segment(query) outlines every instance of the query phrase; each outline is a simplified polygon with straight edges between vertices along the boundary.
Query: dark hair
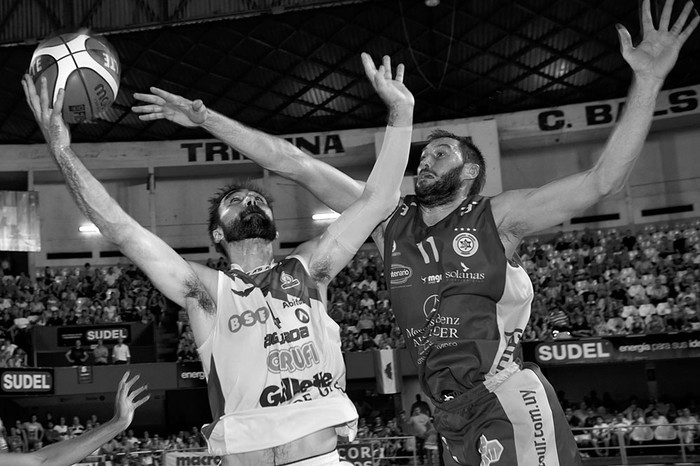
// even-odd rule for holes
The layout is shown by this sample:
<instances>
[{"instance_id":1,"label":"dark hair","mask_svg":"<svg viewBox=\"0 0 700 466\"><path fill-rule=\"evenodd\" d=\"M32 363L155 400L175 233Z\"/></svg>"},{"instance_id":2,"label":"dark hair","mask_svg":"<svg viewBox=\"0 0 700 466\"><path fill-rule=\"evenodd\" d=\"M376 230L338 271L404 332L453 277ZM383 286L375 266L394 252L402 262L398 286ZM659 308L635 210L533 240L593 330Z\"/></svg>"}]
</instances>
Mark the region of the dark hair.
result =
<instances>
[{"instance_id":1,"label":"dark hair","mask_svg":"<svg viewBox=\"0 0 700 466\"><path fill-rule=\"evenodd\" d=\"M209 199L209 223L208 228L209 236L215 246L216 251L227 257L227 253L220 244L213 241L213 233L219 225L220 218L218 210L222 200L231 193L243 190L253 191L261 195L266 201L268 206L272 207L272 198L260 185L250 180L243 180L225 186L218 191L214 196Z\"/></svg>"},{"instance_id":2,"label":"dark hair","mask_svg":"<svg viewBox=\"0 0 700 466\"><path fill-rule=\"evenodd\" d=\"M458 136L448 131L440 129L436 129L431 132L428 137L428 143L440 138L448 138L453 139L459 142L459 147L463 155L463 162L476 163L479 167L479 172L470 189L468 195L473 195L477 194L482 190L485 183L486 171L486 165L485 160L480 150L472 141L471 137Z\"/></svg>"}]
</instances>

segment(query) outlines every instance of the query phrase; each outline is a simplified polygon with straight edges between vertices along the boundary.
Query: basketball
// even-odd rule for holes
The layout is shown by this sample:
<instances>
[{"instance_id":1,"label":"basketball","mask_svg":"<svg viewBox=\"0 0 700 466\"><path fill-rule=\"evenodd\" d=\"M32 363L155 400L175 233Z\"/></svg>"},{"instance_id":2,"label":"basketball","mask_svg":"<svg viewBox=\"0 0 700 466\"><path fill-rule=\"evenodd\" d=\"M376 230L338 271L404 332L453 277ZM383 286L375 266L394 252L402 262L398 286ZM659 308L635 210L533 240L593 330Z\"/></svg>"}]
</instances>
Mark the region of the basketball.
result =
<instances>
[{"instance_id":1,"label":"basketball","mask_svg":"<svg viewBox=\"0 0 700 466\"><path fill-rule=\"evenodd\" d=\"M29 73L40 93L40 77L46 77L48 92L51 102L55 102L58 92L61 88L65 89L62 115L66 123L71 124L93 120L113 103L117 95L120 81L120 65L116 51L104 37L92 35L86 29L76 32L54 36L43 41L39 44L32 57Z\"/></svg>"}]
</instances>

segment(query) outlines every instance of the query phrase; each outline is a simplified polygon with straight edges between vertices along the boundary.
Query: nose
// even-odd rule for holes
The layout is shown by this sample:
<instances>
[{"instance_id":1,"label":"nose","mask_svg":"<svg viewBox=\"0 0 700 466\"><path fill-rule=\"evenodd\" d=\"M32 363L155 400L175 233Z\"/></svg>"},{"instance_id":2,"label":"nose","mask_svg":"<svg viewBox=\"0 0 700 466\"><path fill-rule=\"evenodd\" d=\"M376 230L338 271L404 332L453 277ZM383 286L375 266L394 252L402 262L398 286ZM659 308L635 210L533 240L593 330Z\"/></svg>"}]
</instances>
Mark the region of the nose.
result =
<instances>
[{"instance_id":1,"label":"nose","mask_svg":"<svg viewBox=\"0 0 700 466\"><path fill-rule=\"evenodd\" d=\"M243 203L244 203L245 206L257 205L257 201L255 196L251 194L248 194L245 198Z\"/></svg>"}]
</instances>

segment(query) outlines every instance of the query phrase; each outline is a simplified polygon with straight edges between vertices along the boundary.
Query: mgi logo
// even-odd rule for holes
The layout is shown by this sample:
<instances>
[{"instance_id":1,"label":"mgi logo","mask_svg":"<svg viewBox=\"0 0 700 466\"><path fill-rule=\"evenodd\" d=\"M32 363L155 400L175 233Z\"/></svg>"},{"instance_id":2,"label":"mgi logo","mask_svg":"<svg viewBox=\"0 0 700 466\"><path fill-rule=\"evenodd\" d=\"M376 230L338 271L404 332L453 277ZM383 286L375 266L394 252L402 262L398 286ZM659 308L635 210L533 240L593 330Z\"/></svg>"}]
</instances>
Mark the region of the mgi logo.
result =
<instances>
[{"instance_id":1,"label":"mgi logo","mask_svg":"<svg viewBox=\"0 0 700 466\"><path fill-rule=\"evenodd\" d=\"M316 388L320 397L328 396L334 390L344 391L343 387L337 381L334 383L332 374L328 372L319 372L310 379L282 378L279 385L271 385L265 388L261 394L259 401L262 407L277 406L294 399L296 395L301 394L302 396L293 402L311 401L314 397L311 389Z\"/></svg>"},{"instance_id":2,"label":"mgi logo","mask_svg":"<svg viewBox=\"0 0 700 466\"><path fill-rule=\"evenodd\" d=\"M425 284L438 284L442 281L443 277L442 274L437 274L433 275L429 275L425 277L421 277L422 282Z\"/></svg>"},{"instance_id":3,"label":"mgi logo","mask_svg":"<svg viewBox=\"0 0 700 466\"><path fill-rule=\"evenodd\" d=\"M393 264L391 269L390 276L390 281L392 285L401 285L406 283L413 276L413 272L411 267L400 264Z\"/></svg>"},{"instance_id":4,"label":"mgi logo","mask_svg":"<svg viewBox=\"0 0 700 466\"><path fill-rule=\"evenodd\" d=\"M269 317L269 310L265 307L261 307L253 311L246 311L239 315L234 313L229 319L228 325L229 329L232 333L238 332L243 326L250 327L260 323L265 323Z\"/></svg>"}]
</instances>

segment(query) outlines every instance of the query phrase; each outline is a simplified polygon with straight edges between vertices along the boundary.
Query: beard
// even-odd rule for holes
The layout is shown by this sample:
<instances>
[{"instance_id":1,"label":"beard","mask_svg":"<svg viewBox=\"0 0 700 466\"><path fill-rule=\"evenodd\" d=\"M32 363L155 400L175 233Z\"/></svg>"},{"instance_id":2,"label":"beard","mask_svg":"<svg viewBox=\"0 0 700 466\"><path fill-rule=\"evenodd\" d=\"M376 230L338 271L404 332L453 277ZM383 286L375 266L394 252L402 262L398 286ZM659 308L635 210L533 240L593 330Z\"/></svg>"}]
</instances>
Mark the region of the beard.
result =
<instances>
[{"instance_id":1,"label":"beard","mask_svg":"<svg viewBox=\"0 0 700 466\"><path fill-rule=\"evenodd\" d=\"M463 166L453 168L438 179L434 180L430 183L421 184L418 177L414 185L416 197L420 204L426 207L435 207L446 203L454 199L457 195L461 187L462 181L460 177Z\"/></svg>"},{"instance_id":2,"label":"beard","mask_svg":"<svg viewBox=\"0 0 700 466\"><path fill-rule=\"evenodd\" d=\"M270 219L260 207L252 205L243 210L229 225L221 224L225 240L229 243L240 241L247 239L261 239L269 241L275 240L277 236L277 230L274 220Z\"/></svg>"}]
</instances>

